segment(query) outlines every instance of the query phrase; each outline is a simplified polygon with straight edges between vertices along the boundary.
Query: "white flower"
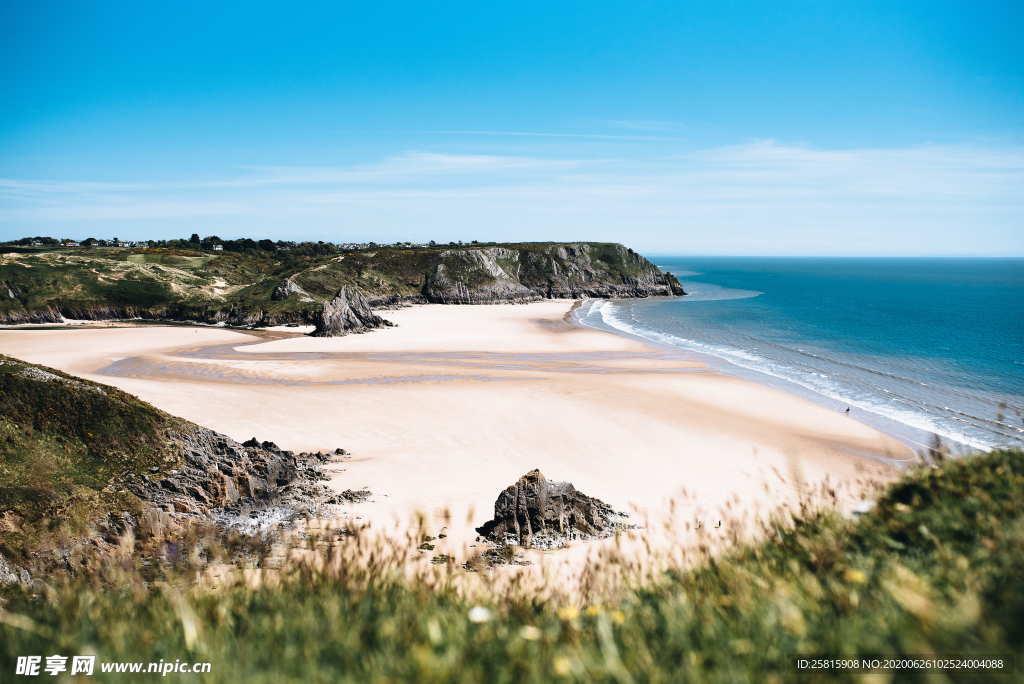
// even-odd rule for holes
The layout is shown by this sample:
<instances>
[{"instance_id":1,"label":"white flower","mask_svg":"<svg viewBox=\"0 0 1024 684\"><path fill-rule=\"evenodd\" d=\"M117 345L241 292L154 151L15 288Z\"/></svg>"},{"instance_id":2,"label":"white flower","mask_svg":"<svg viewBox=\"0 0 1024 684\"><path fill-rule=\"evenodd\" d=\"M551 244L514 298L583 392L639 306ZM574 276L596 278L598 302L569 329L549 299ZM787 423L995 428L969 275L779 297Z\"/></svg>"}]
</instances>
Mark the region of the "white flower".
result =
<instances>
[{"instance_id":1,"label":"white flower","mask_svg":"<svg viewBox=\"0 0 1024 684\"><path fill-rule=\"evenodd\" d=\"M491 613L488 608L481 606L475 606L468 611L468 618L471 622L479 624L489 621L491 617Z\"/></svg>"},{"instance_id":2,"label":"white flower","mask_svg":"<svg viewBox=\"0 0 1024 684\"><path fill-rule=\"evenodd\" d=\"M543 635L541 630L535 626L531 625L524 625L520 631L520 635L523 639L531 641L539 640Z\"/></svg>"}]
</instances>

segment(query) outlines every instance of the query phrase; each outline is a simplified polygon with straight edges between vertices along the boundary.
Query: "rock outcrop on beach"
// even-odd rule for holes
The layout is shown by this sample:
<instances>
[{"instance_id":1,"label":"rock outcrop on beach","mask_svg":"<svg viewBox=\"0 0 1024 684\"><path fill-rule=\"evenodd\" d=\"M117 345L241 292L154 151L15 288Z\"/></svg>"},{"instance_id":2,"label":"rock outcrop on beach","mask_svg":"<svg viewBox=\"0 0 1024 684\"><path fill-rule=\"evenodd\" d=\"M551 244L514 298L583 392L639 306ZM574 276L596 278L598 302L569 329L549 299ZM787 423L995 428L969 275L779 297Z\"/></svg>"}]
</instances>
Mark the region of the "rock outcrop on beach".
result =
<instances>
[{"instance_id":1,"label":"rock outcrop on beach","mask_svg":"<svg viewBox=\"0 0 1024 684\"><path fill-rule=\"evenodd\" d=\"M0 324L61 323L66 319L183 321L248 327L314 323L343 287L359 291L371 307L378 309L417 303L470 304L519 303L554 298L675 296L685 294L678 280L629 248L615 243L580 242L576 243L526 243L399 248L377 247L344 252L322 242L312 253L300 255L284 250L212 253L198 248L40 248L10 247L18 251L0 252Z\"/></svg>"},{"instance_id":2,"label":"rock outcrop on beach","mask_svg":"<svg viewBox=\"0 0 1024 684\"><path fill-rule=\"evenodd\" d=\"M494 518L477 529L478 534L490 541L499 544L511 543L534 548L552 548L562 546L574 540L606 536L625 526L627 518L624 514L615 512L608 504L577 491L571 483L547 480L539 470L535 469L522 476L518 481L501 492L495 503Z\"/></svg>"},{"instance_id":3,"label":"rock outcrop on beach","mask_svg":"<svg viewBox=\"0 0 1024 684\"><path fill-rule=\"evenodd\" d=\"M315 320L316 327L310 336L319 337L331 337L364 332L376 328L392 326L393 324L372 312L366 299L362 292L355 288L343 286L332 300L325 304Z\"/></svg>"}]
</instances>

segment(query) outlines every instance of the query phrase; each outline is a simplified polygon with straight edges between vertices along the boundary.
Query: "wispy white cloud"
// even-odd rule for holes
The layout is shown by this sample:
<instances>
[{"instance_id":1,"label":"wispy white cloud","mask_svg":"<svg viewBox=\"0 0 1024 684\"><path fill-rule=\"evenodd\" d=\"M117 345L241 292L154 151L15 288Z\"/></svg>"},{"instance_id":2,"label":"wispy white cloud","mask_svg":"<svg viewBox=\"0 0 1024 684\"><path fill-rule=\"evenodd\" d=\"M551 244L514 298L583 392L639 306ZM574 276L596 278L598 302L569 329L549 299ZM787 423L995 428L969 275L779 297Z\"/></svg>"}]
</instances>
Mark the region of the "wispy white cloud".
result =
<instances>
[{"instance_id":1,"label":"wispy white cloud","mask_svg":"<svg viewBox=\"0 0 1024 684\"><path fill-rule=\"evenodd\" d=\"M60 205L8 208L0 209L0 222L37 221L50 222L61 225L71 222L120 221L156 219L183 219L208 216L240 216L253 213L255 207L242 203L197 201L193 200L174 200L162 201L140 200L121 203L117 202L73 203Z\"/></svg>"},{"instance_id":2,"label":"wispy white cloud","mask_svg":"<svg viewBox=\"0 0 1024 684\"><path fill-rule=\"evenodd\" d=\"M471 136L500 137L564 138L571 139L582 139L616 141L667 141L680 142L686 139L672 136L636 135L625 135L578 132L548 132L526 131L488 130L441 130L431 132L441 134Z\"/></svg>"},{"instance_id":3,"label":"wispy white cloud","mask_svg":"<svg viewBox=\"0 0 1024 684\"><path fill-rule=\"evenodd\" d=\"M839 203L901 200L907 204L924 201L1008 201L1020 204L1019 194L1012 189L1024 183L1024 147L991 148L968 145L928 145L898 148L841 149L833 150L781 144L768 140L704 150L677 157L678 162L693 175L700 176L721 188L731 188L753 198L767 192L776 197L812 197Z\"/></svg>"},{"instance_id":4,"label":"wispy white cloud","mask_svg":"<svg viewBox=\"0 0 1024 684\"><path fill-rule=\"evenodd\" d=\"M34 197L63 194L122 193L243 188L397 181L413 181L417 178L472 173L498 173L510 171L568 169L595 162L569 159L549 159L521 156L446 154L411 151L376 163L347 166L261 166L245 167L246 174L221 179L156 182L121 182L32 180L0 178L0 194L22 197Z\"/></svg>"},{"instance_id":5,"label":"wispy white cloud","mask_svg":"<svg viewBox=\"0 0 1024 684\"><path fill-rule=\"evenodd\" d=\"M987 147L971 145L927 145L893 148L819 149L805 146L781 144L772 140L761 140L743 144L719 147L682 155L676 158L702 160L714 163L748 166L767 165L776 166L787 165L804 167L815 165L839 168L878 166L893 164L904 166L915 166L927 169L946 168L965 170L989 168L1024 170L1024 147Z\"/></svg>"},{"instance_id":6,"label":"wispy white cloud","mask_svg":"<svg viewBox=\"0 0 1024 684\"><path fill-rule=\"evenodd\" d=\"M0 179L0 231L9 236L30 232L64 232L66 225L148 221L207 225L224 234L250 232L253 226L301 226L305 236L332 237L398 238L618 239L649 249L747 253L913 252L924 247L937 252L1024 253L1024 147L965 145L927 145L897 148L826 149L771 141L758 141L670 155L594 159L412 151L368 163L343 166L259 166L210 180L171 182L102 182Z\"/></svg>"},{"instance_id":7,"label":"wispy white cloud","mask_svg":"<svg viewBox=\"0 0 1024 684\"><path fill-rule=\"evenodd\" d=\"M659 132L677 131L682 128L682 124L672 121L650 120L611 120L607 122L610 127L632 130Z\"/></svg>"}]
</instances>

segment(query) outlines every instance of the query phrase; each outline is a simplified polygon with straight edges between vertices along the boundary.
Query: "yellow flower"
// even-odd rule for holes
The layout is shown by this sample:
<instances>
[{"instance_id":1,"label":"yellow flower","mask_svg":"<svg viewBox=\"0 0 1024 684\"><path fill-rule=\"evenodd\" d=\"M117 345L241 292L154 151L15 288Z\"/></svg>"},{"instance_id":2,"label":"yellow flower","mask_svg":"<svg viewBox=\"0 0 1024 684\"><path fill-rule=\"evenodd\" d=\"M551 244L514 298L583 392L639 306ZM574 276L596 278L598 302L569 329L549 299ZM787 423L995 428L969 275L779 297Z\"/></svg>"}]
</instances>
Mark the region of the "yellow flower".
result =
<instances>
[{"instance_id":1,"label":"yellow flower","mask_svg":"<svg viewBox=\"0 0 1024 684\"><path fill-rule=\"evenodd\" d=\"M566 606L558 610L558 617L565 621L569 621L573 620L579 616L579 609L573 606Z\"/></svg>"},{"instance_id":2,"label":"yellow flower","mask_svg":"<svg viewBox=\"0 0 1024 684\"><path fill-rule=\"evenodd\" d=\"M625 616L623 612L618 610L616 610L611 612L611 618L615 623L620 624L624 624L625 620Z\"/></svg>"},{"instance_id":3,"label":"yellow flower","mask_svg":"<svg viewBox=\"0 0 1024 684\"><path fill-rule=\"evenodd\" d=\"M589 616L596 616L602 614L602 608L599 606L591 606L587 608L586 613Z\"/></svg>"},{"instance_id":4,"label":"yellow flower","mask_svg":"<svg viewBox=\"0 0 1024 684\"><path fill-rule=\"evenodd\" d=\"M572 666L570 660L564 656L557 656L553 662L553 667L556 674L563 677L568 676L571 672Z\"/></svg>"},{"instance_id":5,"label":"yellow flower","mask_svg":"<svg viewBox=\"0 0 1024 684\"><path fill-rule=\"evenodd\" d=\"M737 639L732 642L734 652L738 654L748 654L754 651L753 643L749 640L745 639Z\"/></svg>"},{"instance_id":6,"label":"yellow flower","mask_svg":"<svg viewBox=\"0 0 1024 684\"><path fill-rule=\"evenodd\" d=\"M866 584L867 578L864 572L856 569L847 569L844 573L844 578L846 581L860 584Z\"/></svg>"}]
</instances>

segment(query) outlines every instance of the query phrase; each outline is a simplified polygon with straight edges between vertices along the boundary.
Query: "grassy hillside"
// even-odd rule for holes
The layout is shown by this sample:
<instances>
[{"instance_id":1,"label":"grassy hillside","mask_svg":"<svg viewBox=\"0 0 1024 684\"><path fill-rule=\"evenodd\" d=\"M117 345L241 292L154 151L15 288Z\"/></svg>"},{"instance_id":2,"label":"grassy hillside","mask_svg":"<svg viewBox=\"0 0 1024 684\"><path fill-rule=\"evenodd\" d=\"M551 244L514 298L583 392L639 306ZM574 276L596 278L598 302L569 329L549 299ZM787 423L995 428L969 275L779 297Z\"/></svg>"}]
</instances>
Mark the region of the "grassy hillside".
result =
<instances>
[{"instance_id":1,"label":"grassy hillside","mask_svg":"<svg viewBox=\"0 0 1024 684\"><path fill-rule=\"evenodd\" d=\"M0 614L0 652L8 663L18 654L96 652L102 660L157 661L178 659L213 663L204 681L426 681L690 681L703 682L864 681L853 674L800 675L793 665L798 655L919 655L1021 657L1024 632L1024 453L1004 450L913 472L889 489L869 513L851 521L826 513L780 527L766 540L688 569L678 569L642 586L578 604L542 600L522 588L505 587L484 600L466 600L448 585L428 587L398 579L394 568L341 562L334 571L296 573L271 586L196 589L186 576L161 588L145 587L133 569L119 570L113 586L88 578L60 584L42 597L12 589ZM925 675L901 672L899 681L925 681Z\"/></svg>"},{"instance_id":2,"label":"grassy hillside","mask_svg":"<svg viewBox=\"0 0 1024 684\"><path fill-rule=\"evenodd\" d=\"M167 467L172 456L166 438L168 429L177 424L177 420L124 392L0 355L0 513L5 524L0 529L0 553L15 561L40 548L54 546L61 540L83 534L108 513L139 513L139 500L116 484L127 472L140 474Z\"/></svg>"},{"instance_id":3,"label":"grassy hillside","mask_svg":"<svg viewBox=\"0 0 1024 684\"><path fill-rule=\"evenodd\" d=\"M528 289L531 297L566 296L637 296L682 293L674 277L660 272L652 263L620 245L607 243L531 243L496 246L469 246L457 248L380 248L347 252L309 253L254 249L239 253L180 248L12 248L0 255L0 322L46 322L69 318L155 318L229 323L240 325L308 322L322 303L345 285L361 288L373 302L395 298L448 301L443 294L434 295L428 284L440 265L447 264L447 276L479 293L473 301L495 301L502 293L488 288L507 280ZM275 289L291 279L309 296L274 297ZM512 258L492 260L500 272L474 256L498 250Z\"/></svg>"}]
</instances>

